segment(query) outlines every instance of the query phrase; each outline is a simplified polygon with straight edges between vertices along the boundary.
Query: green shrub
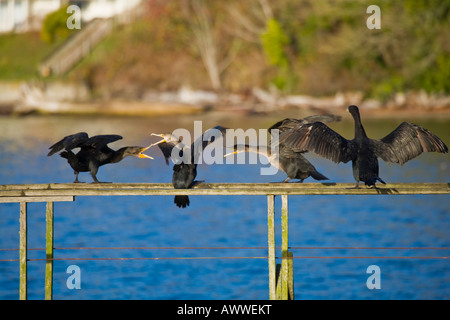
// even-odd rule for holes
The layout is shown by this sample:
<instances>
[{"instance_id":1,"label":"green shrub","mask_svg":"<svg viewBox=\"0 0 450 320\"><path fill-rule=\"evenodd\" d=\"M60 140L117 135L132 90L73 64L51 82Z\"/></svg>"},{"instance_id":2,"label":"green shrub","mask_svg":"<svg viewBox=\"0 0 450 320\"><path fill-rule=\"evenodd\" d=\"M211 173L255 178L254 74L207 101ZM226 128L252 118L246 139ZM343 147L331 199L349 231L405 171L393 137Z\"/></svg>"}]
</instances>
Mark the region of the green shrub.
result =
<instances>
[{"instance_id":1,"label":"green shrub","mask_svg":"<svg viewBox=\"0 0 450 320\"><path fill-rule=\"evenodd\" d=\"M267 21L265 32L260 37L263 49L270 65L275 67L277 70L276 75L271 82L277 89L287 91L292 90L293 84L295 82L295 78L290 70L290 65L286 49L289 45L289 38L285 33L277 20L272 18Z\"/></svg>"},{"instance_id":2,"label":"green shrub","mask_svg":"<svg viewBox=\"0 0 450 320\"><path fill-rule=\"evenodd\" d=\"M47 15L44 21L43 26L41 32L41 36L42 40L48 43L52 43L58 40L62 40L68 37L73 30L68 29L66 24L67 18L68 20L67 6L64 6L59 9Z\"/></svg>"},{"instance_id":3,"label":"green shrub","mask_svg":"<svg viewBox=\"0 0 450 320\"><path fill-rule=\"evenodd\" d=\"M267 23L265 32L261 36L261 40L264 51L268 59L270 64L275 66L282 67L287 67L288 61L284 48L288 43L288 38L283 31L278 21L272 18Z\"/></svg>"}]
</instances>

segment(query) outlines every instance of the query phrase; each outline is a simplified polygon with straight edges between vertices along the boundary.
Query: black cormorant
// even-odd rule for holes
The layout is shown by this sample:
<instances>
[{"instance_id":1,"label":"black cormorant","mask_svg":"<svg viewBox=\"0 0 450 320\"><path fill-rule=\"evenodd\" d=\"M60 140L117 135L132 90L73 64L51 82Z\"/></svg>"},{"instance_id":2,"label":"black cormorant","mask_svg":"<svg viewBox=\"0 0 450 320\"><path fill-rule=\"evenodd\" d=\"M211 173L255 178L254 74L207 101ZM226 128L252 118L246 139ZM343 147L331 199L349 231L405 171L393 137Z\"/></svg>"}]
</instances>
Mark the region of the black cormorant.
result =
<instances>
[{"instance_id":1,"label":"black cormorant","mask_svg":"<svg viewBox=\"0 0 450 320\"><path fill-rule=\"evenodd\" d=\"M79 172L90 172L95 183L99 183L96 175L100 166L110 163L115 163L119 162L127 156L133 156L141 158L147 158L152 159L154 158L141 153L148 149L138 146L130 146L121 148L115 151L106 145L123 138L119 135L99 135L89 138L87 133L82 132L67 136L50 147L51 151L47 154L50 156L64 149L59 155L66 159L74 171L76 178L74 183L79 183L78 176ZM75 154L72 150L76 148L80 148L79 152Z\"/></svg>"},{"instance_id":2,"label":"black cormorant","mask_svg":"<svg viewBox=\"0 0 450 320\"><path fill-rule=\"evenodd\" d=\"M328 178L317 171L316 168L302 155L307 151L300 151L295 148L290 147L283 143L284 144L277 144L279 149L277 154L272 153L271 148L264 146L259 146L241 145L235 144L234 147L235 152L224 155L226 156L243 151L248 152L255 152L266 156L271 164L278 169L286 173L288 177L282 182L288 182L292 179L299 179L301 183L310 176L316 180L328 180ZM302 125L318 121L324 122L339 121L341 117L332 115L318 115L300 119L287 118L280 121L271 126L268 130L271 135L273 130L278 129L280 134L295 126Z\"/></svg>"},{"instance_id":3,"label":"black cormorant","mask_svg":"<svg viewBox=\"0 0 450 320\"><path fill-rule=\"evenodd\" d=\"M444 153L448 152L448 147L435 135L427 130L413 123L403 122L392 132L380 140L376 140L368 138L361 123L358 107L352 105L347 109L353 117L355 125L355 135L353 140L347 140L321 122L316 122L304 125L297 125L280 134L279 141L293 148L297 148L301 151L312 151L337 163L352 161L353 175L356 181L355 188L359 188L359 182L363 181L366 185L376 187L376 181L386 184L379 176L378 157L388 162L403 164L424 152L437 152Z\"/></svg>"},{"instance_id":4,"label":"black cormorant","mask_svg":"<svg viewBox=\"0 0 450 320\"><path fill-rule=\"evenodd\" d=\"M164 156L167 164L169 164L169 160L175 150L177 159L172 158L175 163L173 169L172 183L175 189L188 189L193 187L197 182L195 179L197 175L197 164L202 152L207 145L215 141L215 140L219 134L222 138L225 134L226 128L219 126L207 130L195 141L190 146L186 146L181 139L169 133L161 134L152 133L152 135L160 137L164 139L151 145L158 145ZM173 202L180 208L186 208L190 203L189 197L186 195L176 195ZM184 152L188 152L190 154L185 158L189 161L183 160Z\"/></svg>"}]
</instances>

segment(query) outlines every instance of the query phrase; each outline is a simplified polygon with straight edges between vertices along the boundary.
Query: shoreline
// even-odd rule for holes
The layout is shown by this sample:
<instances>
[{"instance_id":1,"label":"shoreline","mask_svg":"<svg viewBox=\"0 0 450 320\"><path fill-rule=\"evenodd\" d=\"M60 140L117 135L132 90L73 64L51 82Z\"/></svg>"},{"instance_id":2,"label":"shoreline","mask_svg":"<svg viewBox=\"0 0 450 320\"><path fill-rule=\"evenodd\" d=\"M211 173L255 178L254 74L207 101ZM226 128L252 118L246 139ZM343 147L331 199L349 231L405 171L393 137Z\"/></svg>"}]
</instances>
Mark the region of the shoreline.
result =
<instances>
[{"instance_id":1,"label":"shoreline","mask_svg":"<svg viewBox=\"0 0 450 320\"><path fill-rule=\"evenodd\" d=\"M293 114L289 117L300 117L312 114L332 113L338 115L344 115L348 106L353 104L358 106L367 116L377 118L393 117L434 118L439 117L450 118L450 96L425 94L425 92L397 93L394 98L386 102L373 99L365 99L361 92L338 93L333 96L321 97L302 95L284 95L275 91L266 91L259 88L253 88L246 93L218 92L192 89L184 87L174 91L159 92L150 89L138 97L92 98L92 94L83 84L72 84L59 82L47 83L11 83L0 82L0 116L25 116L30 114L45 115L64 115L75 116L79 115L120 116L137 116L150 117L218 113L248 116L263 114Z\"/></svg>"},{"instance_id":2,"label":"shoreline","mask_svg":"<svg viewBox=\"0 0 450 320\"><path fill-rule=\"evenodd\" d=\"M93 116L116 117L142 117L155 118L163 116L173 116L182 115L186 116L195 115L208 115L212 114L223 115L240 115L244 117L250 116L267 115L276 115L299 118L313 114L334 114L344 116L347 114L347 106L324 108L309 106L263 107L260 105L221 105L217 106L209 105L199 105L180 103L129 101L113 101L97 103L58 103L58 108L28 108L18 107L11 105L0 105L0 117L19 117L31 115L44 116ZM364 112L365 117L376 118L398 118L402 117L411 118L435 118L450 119L450 107L432 108L404 107L399 108L389 107L370 108L359 105Z\"/></svg>"}]
</instances>

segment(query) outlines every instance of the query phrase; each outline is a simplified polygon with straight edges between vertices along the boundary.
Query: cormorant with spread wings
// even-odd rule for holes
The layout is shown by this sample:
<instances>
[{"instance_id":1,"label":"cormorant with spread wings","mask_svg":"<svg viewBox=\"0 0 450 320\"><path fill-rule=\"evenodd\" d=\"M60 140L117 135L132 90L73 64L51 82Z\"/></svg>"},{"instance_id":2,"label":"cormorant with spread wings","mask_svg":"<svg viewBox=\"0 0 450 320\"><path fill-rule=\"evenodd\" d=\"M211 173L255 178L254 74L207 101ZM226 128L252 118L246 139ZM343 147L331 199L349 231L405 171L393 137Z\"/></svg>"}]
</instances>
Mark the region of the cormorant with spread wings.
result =
<instances>
[{"instance_id":1,"label":"cormorant with spread wings","mask_svg":"<svg viewBox=\"0 0 450 320\"><path fill-rule=\"evenodd\" d=\"M433 152L448 153L448 148L441 139L426 129L410 122L403 122L393 131L382 139L378 140L368 138L361 122L358 106L351 105L348 109L354 119L355 129L354 139L348 140L321 122L295 125L279 135L279 142L300 151L312 151L337 163L352 161L353 175L356 181L355 188L359 188L359 182L363 181L366 185L376 187L376 181L386 184L379 176L378 157L388 162L403 164L424 152Z\"/></svg>"},{"instance_id":2,"label":"cormorant with spread wings","mask_svg":"<svg viewBox=\"0 0 450 320\"><path fill-rule=\"evenodd\" d=\"M142 153L149 148L137 146L130 146L121 148L117 150L113 150L106 145L123 138L119 135L97 135L89 138L88 134L84 132L80 132L65 137L61 140L50 147L51 151L47 154L50 156L64 149L59 155L66 159L74 171L76 178L74 183L79 183L78 176L79 172L90 172L95 183L99 183L96 175L100 166L110 163L115 163L119 162L128 156L153 159L153 158ZM76 148L80 148L79 152L75 154L72 150Z\"/></svg>"}]
</instances>

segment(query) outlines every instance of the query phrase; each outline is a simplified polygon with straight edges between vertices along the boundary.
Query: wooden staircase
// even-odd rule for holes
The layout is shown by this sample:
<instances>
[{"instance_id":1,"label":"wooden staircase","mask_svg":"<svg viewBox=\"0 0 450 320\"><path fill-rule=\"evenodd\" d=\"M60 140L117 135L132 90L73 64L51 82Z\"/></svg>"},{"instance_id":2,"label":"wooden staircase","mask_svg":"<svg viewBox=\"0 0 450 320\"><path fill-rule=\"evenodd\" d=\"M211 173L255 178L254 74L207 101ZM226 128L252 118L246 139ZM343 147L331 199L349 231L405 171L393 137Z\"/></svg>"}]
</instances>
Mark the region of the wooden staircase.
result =
<instances>
[{"instance_id":1,"label":"wooden staircase","mask_svg":"<svg viewBox=\"0 0 450 320\"><path fill-rule=\"evenodd\" d=\"M112 18L107 19L95 19L79 30L78 30L61 45L42 61L39 66L39 73L45 77L51 75L63 75L76 65L80 61L89 54L93 49L97 45L112 32L114 23Z\"/></svg>"}]
</instances>

